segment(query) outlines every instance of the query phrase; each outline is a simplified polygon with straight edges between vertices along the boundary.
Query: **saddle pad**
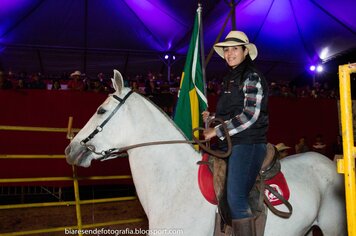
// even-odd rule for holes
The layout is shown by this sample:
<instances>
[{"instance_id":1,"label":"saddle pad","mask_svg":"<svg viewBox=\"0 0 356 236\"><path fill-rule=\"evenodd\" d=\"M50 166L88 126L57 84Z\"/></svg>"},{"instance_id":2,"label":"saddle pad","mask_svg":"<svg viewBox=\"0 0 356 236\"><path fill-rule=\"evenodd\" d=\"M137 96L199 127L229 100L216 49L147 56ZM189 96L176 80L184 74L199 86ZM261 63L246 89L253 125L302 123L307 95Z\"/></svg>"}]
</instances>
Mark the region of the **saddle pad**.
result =
<instances>
[{"instance_id":1,"label":"saddle pad","mask_svg":"<svg viewBox=\"0 0 356 236\"><path fill-rule=\"evenodd\" d=\"M212 204L217 205L218 202L216 196L214 189L213 178L213 174L210 169L208 165L209 164L200 164L198 170L198 182L200 190L202 194L208 202ZM209 155L205 152L202 156L202 161L207 162L209 161Z\"/></svg>"},{"instance_id":2,"label":"saddle pad","mask_svg":"<svg viewBox=\"0 0 356 236\"><path fill-rule=\"evenodd\" d=\"M268 180L265 180L265 184L267 184L271 187L281 195L287 200L289 200L290 194L289 188L285 178L282 172L279 172L272 178ZM270 202L273 206L276 206L281 204L284 203L275 196L267 189L265 189L264 192Z\"/></svg>"}]
</instances>

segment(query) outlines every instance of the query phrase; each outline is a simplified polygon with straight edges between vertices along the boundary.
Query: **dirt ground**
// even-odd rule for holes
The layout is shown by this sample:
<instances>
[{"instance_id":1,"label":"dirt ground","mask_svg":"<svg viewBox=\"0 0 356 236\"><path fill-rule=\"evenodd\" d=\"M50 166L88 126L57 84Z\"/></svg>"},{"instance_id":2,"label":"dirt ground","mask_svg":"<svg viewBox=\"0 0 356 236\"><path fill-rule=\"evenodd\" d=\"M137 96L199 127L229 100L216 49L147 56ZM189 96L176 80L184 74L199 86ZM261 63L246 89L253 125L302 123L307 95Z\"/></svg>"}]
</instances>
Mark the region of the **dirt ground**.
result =
<instances>
[{"instance_id":1,"label":"dirt ground","mask_svg":"<svg viewBox=\"0 0 356 236\"><path fill-rule=\"evenodd\" d=\"M91 235L95 236L102 235L118 235L122 236L127 235L146 235L144 231L148 229L148 221L138 200L129 201L109 203L93 204L81 205L82 225L122 220L136 218L143 219L140 222L121 224L111 226L95 227L90 229L104 230L107 233L85 234L82 235ZM11 232L39 230L45 228L50 228L70 226L75 226L77 221L76 219L75 206L65 206L61 207L44 207L28 209L22 209L0 210L0 236L10 235ZM47 233L36 233L30 235L45 236L54 236L75 235L72 230L66 232L62 230L57 232ZM318 228L314 228L313 233L314 236L322 236L322 234ZM143 233L137 233L138 231Z\"/></svg>"},{"instance_id":2,"label":"dirt ground","mask_svg":"<svg viewBox=\"0 0 356 236\"><path fill-rule=\"evenodd\" d=\"M65 206L61 207L43 207L28 209L22 209L0 210L0 235L10 235L11 232L36 230L46 228L50 228L70 226L75 226L77 223L75 210L75 206ZM91 204L81 205L82 221L83 225L128 219L133 218L142 218L142 221L134 223L122 224L92 228L92 229L105 230L107 233L95 234L82 234L85 235L115 235L116 230L126 230L118 235L134 235L129 232L144 232L148 227L148 222L144 212L138 200L134 200L132 201L117 202L111 203ZM31 235L46 236L77 235L72 233L74 232L61 230L61 231L49 233L37 233ZM137 235L146 235L144 234L134 234Z\"/></svg>"}]
</instances>

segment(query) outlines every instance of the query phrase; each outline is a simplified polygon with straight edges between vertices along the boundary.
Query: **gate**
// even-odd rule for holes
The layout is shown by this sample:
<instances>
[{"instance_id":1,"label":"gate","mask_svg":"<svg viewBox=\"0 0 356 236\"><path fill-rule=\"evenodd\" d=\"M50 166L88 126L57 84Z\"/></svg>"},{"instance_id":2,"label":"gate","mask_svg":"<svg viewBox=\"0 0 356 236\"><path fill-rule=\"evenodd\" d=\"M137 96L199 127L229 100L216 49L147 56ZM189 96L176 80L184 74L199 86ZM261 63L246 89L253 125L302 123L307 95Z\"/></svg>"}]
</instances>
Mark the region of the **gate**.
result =
<instances>
[{"instance_id":1,"label":"gate","mask_svg":"<svg viewBox=\"0 0 356 236\"><path fill-rule=\"evenodd\" d=\"M72 181L74 190L74 201L49 202L22 204L0 205L0 211L6 209L30 208L58 206L66 206L75 205L76 213L77 225L72 225L60 227L40 229L27 231L15 232L0 233L0 236L11 235L27 235L43 233L56 232L68 230L78 230L78 235L82 235L83 230L92 228L109 226L113 225L134 223L143 221L143 218L136 218L91 224L82 224L81 205L85 204L106 203L110 202L127 201L137 200L136 196L97 199L89 200L80 200L79 187L79 180L88 180L92 181L99 180L115 180L132 179L131 175L100 176L81 177L77 175L77 170L75 166L72 166L72 176L54 177L21 178L8 178L0 179L0 183L18 183L39 182ZM69 116L68 128L31 127L19 126L0 126L0 130L15 131L46 132L60 132L67 133L67 138L70 139L73 137L73 131L77 133L79 129L71 129L73 118ZM12 155L0 154L0 159L23 159L27 158L36 159L53 159L62 158L64 162L65 155Z\"/></svg>"}]
</instances>

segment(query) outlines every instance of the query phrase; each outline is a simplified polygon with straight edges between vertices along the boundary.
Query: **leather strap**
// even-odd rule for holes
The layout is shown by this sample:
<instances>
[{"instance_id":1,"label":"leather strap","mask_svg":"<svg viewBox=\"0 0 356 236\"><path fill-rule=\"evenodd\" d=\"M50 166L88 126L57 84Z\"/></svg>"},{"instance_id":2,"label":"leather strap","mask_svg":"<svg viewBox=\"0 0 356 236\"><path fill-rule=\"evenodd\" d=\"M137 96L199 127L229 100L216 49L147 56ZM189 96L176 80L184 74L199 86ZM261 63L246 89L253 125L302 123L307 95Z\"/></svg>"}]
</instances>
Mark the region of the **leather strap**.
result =
<instances>
[{"instance_id":1,"label":"leather strap","mask_svg":"<svg viewBox=\"0 0 356 236\"><path fill-rule=\"evenodd\" d=\"M265 185L265 189L267 189L276 197L283 202L284 205L288 208L289 212L280 211L272 205L265 194L263 194L264 196L264 201L265 203L268 207L274 214L283 218L288 218L292 215L293 209L292 205L281 195L274 189L270 186L266 184Z\"/></svg>"}]
</instances>

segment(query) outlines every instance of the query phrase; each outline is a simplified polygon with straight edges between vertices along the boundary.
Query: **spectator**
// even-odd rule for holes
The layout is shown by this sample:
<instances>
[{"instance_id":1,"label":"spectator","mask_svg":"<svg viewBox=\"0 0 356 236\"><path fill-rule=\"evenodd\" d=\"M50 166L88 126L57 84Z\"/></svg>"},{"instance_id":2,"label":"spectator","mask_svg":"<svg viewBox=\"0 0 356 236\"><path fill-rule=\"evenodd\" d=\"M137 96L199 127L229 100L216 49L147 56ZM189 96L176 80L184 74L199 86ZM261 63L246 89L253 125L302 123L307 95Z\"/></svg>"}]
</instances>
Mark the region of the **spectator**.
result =
<instances>
[{"instance_id":1,"label":"spectator","mask_svg":"<svg viewBox=\"0 0 356 236\"><path fill-rule=\"evenodd\" d=\"M28 84L26 83L24 78L19 78L17 81L17 83L15 87L17 89L24 89L28 88Z\"/></svg>"},{"instance_id":2,"label":"spectator","mask_svg":"<svg viewBox=\"0 0 356 236\"><path fill-rule=\"evenodd\" d=\"M326 155L326 145L323 140L323 136L320 134L319 133L316 137L315 141L312 147L313 151L318 152L324 155Z\"/></svg>"},{"instance_id":3,"label":"spectator","mask_svg":"<svg viewBox=\"0 0 356 236\"><path fill-rule=\"evenodd\" d=\"M38 74L34 74L34 76L33 74L30 82L29 87L29 88L34 89L46 89L46 83L43 82Z\"/></svg>"},{"instance_id":4,"label":"spectator","mask_svg":"<svg viewBox=\"0 0 356 236\"><path fill-rule=\"evenodd\" d=\"M110 80L105 78L104 74L103 73L99 73L98 76L97 76L101 84L102 88L102 92L106 92L108 93L113 92L113 89L112 89Z\"/></svg>"},{"instance_id":5,"label":"spectator","mask_svg":"<svg viewBox=\"0 0 356 236\"><path fill-rule=\"evenodd\" d=\"M10 89L12 88L12 84L5 76L4 72L2 71L0 71L0 89Z\"/></svg>"},{"instance_id":6,"label":"spectator","mask_svg":"<svg viewBox=\"0 0 356 236\"><path fill-rule=\"evenodd\" d=\"M85 90L85 85L82 79L81 78L82 75L80 71L74 71L70 76L71 80L68 83L68 89L72 90L83 91Z\"/></svg>"},{"instance_id":7,"label":"spectator","mask_svg":"<svg viewBox=\"0 0 356 236\"><path fill-rule=\"evenodd\" d=\"M52 83L51 91L52 90L60 90L61 89L61 85L59 80L55 79L57 80L53 80Z\"/></svg>"},{"instance_id":8,"label":"spectator","mask_svg":"<svg viewBox=\"0 0 356 236\"><path fill-rule=\"evenodd\" d=\"M284 143L279 143L275 146L276 148L279 153L279 157L280 159L284 158L289 155L288 150L289 148L290 150L290 147L285 145Z\"/></svg>"},{"instance_id":9,"label":"spectator","mask_svg":"<svg viewBox=\"0 0 356 236\"><path fill-rule=\"evenodd\" d=\"M151 79L146 81L145 92L146 96L151 98L152 97L155 95L159 94L160 91L158 89L156 83L154 79L154 77Z\"/></svg>"},{"instance_id":10,"label":"spectator","mask_svg":"<svg viewBox=\"0 0 356 236\"><path fill-rule=\"evenodd\" d=\"M97 93L104 92L104 88L99 79L93 79L90 83L90 91L97 92Z\"/></svg>"},{"instance_id":11,"label":"spectator","mask_svg":"<svg viewBox=\"0 0 356 236\"><path fill-rule=\"evenodd\" d=\"M130 83L131 90L137 93L140 93L139 85L137 81L136 80L132 80Z\"/></svg>"},{"instance_id":12,"label":"spectator","mask_svg":"<svg viewBox=\"0 0 356 236\"><path fill-rule=\"evenodd\" d=\"M308 152L309 150L309 148L306 143L306 139L305 137L301 137L299 140L299 141L295 146L295 152L297 153L301 153Z\"/></svg>"},{"instance_id":13,"label":"spectator","mask_svg":"<svg viewBox=\"0 0 356 236\"><path fill-rule=\"evenodd\" d=\"M336 141L333 145L333 154L336 155L343 155L343 148L342 137L341 135L337 135L336 140Z\"/></svg>"}]
</instances>

